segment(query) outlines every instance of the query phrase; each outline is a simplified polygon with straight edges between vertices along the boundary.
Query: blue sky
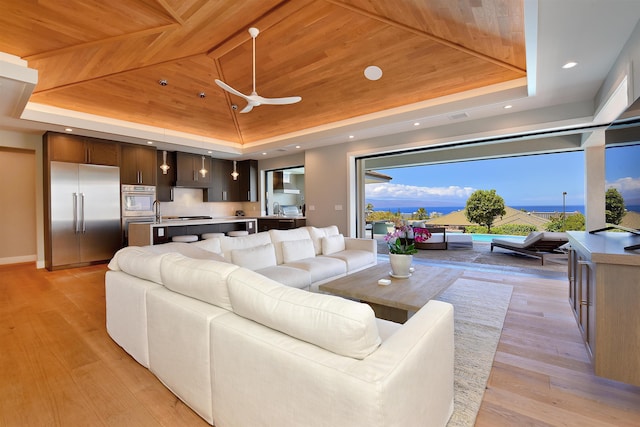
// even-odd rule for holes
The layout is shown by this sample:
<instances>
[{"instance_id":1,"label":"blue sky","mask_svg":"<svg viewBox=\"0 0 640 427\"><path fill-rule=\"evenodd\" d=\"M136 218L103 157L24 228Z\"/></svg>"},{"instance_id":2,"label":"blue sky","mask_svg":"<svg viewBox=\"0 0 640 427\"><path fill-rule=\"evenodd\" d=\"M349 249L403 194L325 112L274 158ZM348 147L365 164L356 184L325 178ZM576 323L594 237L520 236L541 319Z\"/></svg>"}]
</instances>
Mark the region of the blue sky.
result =
<instances>
[{"instance_id":1,"label":"blue sky","mask_svg":"<svg viewBox=\"0 0 640 427\"><path fill-rule=\"evenodd\" d=\"M477 189L487 190L495 189L508 206L542 206L546 205L561 206L563 202L562 192L567 192L566 205L584 205L584 153L580 151L571 152L463 162L382 170L377 170L394 178L389 183L379 184L368 184L365 189L367 202L373 202L374 207L416 206L429 208L441 206L464 206L468 197ZM607 150L607 184L630 190L635 188L636 196L640 191L640 144L631 151ZM615 167L609 167L609 163L615 163Z\"/></svg>"}]
</instances>

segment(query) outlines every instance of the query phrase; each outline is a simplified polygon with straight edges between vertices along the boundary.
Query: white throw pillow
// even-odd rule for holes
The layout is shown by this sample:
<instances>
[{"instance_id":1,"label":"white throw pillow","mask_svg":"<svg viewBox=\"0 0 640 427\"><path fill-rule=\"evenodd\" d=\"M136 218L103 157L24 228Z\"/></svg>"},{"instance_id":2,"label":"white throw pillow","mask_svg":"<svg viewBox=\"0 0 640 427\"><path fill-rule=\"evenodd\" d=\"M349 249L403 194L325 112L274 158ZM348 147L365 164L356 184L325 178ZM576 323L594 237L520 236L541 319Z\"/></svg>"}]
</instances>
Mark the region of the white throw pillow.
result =
<instances>
[{"instance_id":1,"label":"white throw pillow","mask_svg":"<svg viewBox=\"0 0 640 427\"><path fill-rule=\"evenodd\" d=\"M328 255L343 251L345 250L345 243L344 236L341 234L325 237L322 240L322 252L324 255Z\"/></svg>"},{"instance_id":2,"label":"white throw pillow","mask_svg":"<svg viewBox=\"0 0 640 427\"><path fill-rule=\"evenodd\" d=\"M358 359L363 359L377 348L381 342L375 317L372 308L366 304L330 295L314 293L286 286L246 269L239 268L228 276L228 287L233 311L239 315L296 338L318 346L337 354Z\"/></svg>"},{"instance_id":3,"label":"white throw pillow","mask_svg":"<svg viewBox=\"0 0 640 427\"><path fill-rule=\"evenodd\" d=\"M306 227L301 227L296 229L284 230L272 229L268 232L270 235L270 241L274 244L276 251L276 259L278 264L284 263L283 256L282 242L287 241L296 241L306 239L311 239L309 232Z\"/></svg>"},{"instance_id":4,"label":"white throw pillow","mask_svg":"<svg viewBox=\"0 0 640 427\"><path fill-rule=\"evenodd\" d=\"M241 249L235 249L231 251L231 262L236 265L253 270L257 270L276 265L275 249L273 244L269 243L269 244L262 245L251 248Z\"/></svg>"},{"instance_id":5,"label":"white throw pillow","mask_svg":"<svg viewBox=\"0 0 640 427\"><path fill-rule=\"evenodd\" d=\"M231 272L241 267L225 262L189 258L177 253L169 253L162 258L160 269L164 286L173 291L217 306L228 310L232 310L227 287L227 278Z\"/></svg>"},{"instance_id":6,"label":"white throw pillow","mask_svg":"<svg viewBox=\"0 0 640 427\"><path fill-rule=\"evenodd\" d=\"M210 239L202 240L195 242L189 244L211 252L222 255L221 243L220 238L212 238Z\"/></svg>"},{"instance_id":7,"label":"white throw pillow","mask_svg":"<svg viewBox=\"0 0 640 427\"><path fill-rule=\"evenodd\" d=\"M314 258L316 254L313 243L311 239L305 239L301 240L286 241L282 242L283 262L287 263L309 258Z\"/></svg>"},{"instance_id":8,"label":"white throw pillow","mask_svg":"<svg viewBox=\"0 0 640 427\"><path fill-rule=\"evenodd\" d=\"M322 238L336 235L340 234L337 226L336 225L318 228L311 226L307 226L305 227L308 231L311 238L314 244L316 255L322 254Z\"/></svg>"}]
</instances>

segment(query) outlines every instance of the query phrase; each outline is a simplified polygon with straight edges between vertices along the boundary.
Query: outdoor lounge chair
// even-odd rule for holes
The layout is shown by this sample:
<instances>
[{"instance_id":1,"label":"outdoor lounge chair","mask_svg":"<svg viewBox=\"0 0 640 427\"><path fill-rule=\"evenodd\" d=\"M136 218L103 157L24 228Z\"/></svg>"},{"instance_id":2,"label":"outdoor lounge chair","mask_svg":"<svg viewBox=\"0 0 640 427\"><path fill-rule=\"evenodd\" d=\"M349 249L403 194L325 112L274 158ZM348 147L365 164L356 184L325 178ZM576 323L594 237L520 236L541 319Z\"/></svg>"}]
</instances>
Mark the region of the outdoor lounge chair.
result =
<instances>
[{"instance_id":1,"label":"outdoor lounge chair","mask_svg":"<svg viewBox=\"0 0 640 427\"><path fill-rule=\"evenodd\" d=\"M509 239L493 239L491 243L491 252L494 247L498 247L541 259L542 266L544 263L545 256L556 254L565 254L559 248L568 243L568 238L565 232L532 232L526 238L523 243Z\"/></svg>"}]
</instances>

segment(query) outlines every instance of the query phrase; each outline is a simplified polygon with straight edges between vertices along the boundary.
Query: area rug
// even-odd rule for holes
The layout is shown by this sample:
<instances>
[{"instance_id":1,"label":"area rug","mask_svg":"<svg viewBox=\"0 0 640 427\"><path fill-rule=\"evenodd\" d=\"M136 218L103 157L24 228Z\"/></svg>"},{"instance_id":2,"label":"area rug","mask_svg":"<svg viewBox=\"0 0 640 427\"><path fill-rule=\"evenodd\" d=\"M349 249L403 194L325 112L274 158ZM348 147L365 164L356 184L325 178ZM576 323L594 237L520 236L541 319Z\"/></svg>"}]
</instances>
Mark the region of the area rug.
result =
<instances>
[{"instance_id":1,"label":"area rug","mask_svg":"<svg viewBox=\"0 0 640 427\"><path fill-rule=\"evenodd\" d=\"M455 348L454 375L454 411L447 427L473 426L483 397L513 289L513 286L460 278L436 299L451 303L454 307Z\"/></svg>"}]
</instances>

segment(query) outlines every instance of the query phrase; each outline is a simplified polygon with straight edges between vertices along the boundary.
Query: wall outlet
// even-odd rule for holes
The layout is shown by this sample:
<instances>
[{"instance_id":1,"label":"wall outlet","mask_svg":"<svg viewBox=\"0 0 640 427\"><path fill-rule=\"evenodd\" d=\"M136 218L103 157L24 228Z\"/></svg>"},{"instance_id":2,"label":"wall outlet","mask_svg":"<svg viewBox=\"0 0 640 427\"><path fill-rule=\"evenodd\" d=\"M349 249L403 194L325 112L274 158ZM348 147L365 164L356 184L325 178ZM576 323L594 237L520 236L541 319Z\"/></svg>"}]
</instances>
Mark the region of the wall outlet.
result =
<instances>
[{"instance_id":1,"label":"wall outlet","mask_svg":"<svg viewBox=\"0 0 640 427\"><path fill-rule=\"evenodd\" d=\"M335 205L334 208L334 210L338 211L342 211L343 210L343 206L341 205Z\"/></svg>"},{"instance_id":2,"label":"wall outlet","mask_svg":"<svg viewBox=\"0 0 640 427\"><path fill-rule=\"evenodd\" d=\"M165 234L164 229L165 228L158 228L158 233L157 231L158 237L164 237Z\"/></svg>"}]
</instances>

